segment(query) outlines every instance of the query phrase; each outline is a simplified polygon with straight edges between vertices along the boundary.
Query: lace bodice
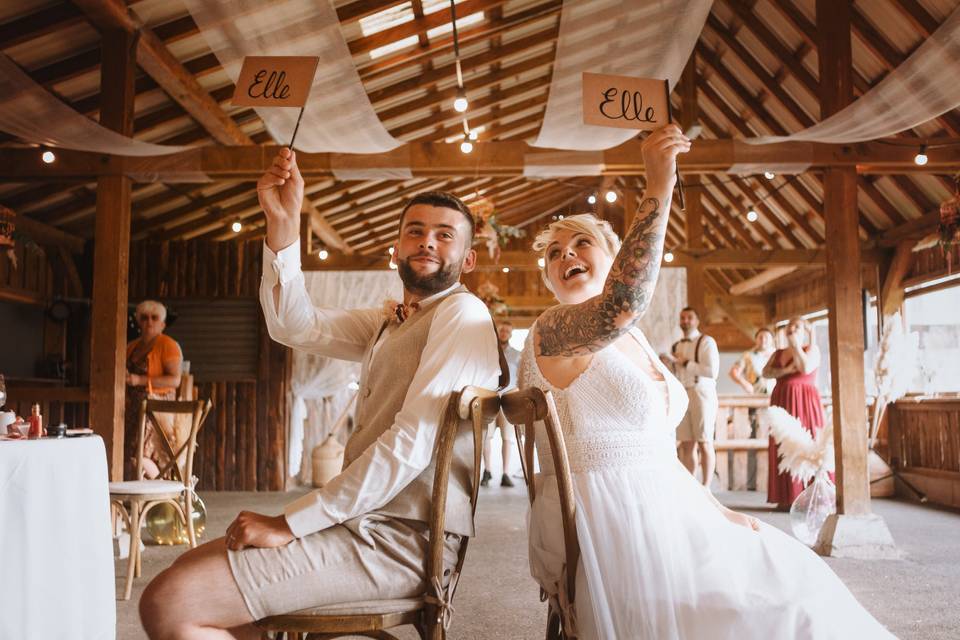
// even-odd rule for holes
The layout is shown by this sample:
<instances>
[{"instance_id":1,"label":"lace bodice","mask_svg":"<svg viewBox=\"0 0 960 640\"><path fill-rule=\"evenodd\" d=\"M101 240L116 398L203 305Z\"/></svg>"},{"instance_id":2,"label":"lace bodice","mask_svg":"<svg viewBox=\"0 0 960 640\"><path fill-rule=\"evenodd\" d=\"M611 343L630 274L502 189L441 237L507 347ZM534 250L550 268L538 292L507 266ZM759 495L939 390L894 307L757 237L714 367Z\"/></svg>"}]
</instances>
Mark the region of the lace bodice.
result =
<instances>
[{"instance_id":1,"label":"lace bodice","mask_svg":"<svg viewBox=\"0 0 960 640\"><path fill-rule=\"evenodd\" d=\"M619 349L612 345L596 353L587 369L564 389L555 388L542 375L536 362L532 341L534 330L530 331L520 362L519 381L521 388L535 386L552 393L557 409L572 471L577 472L600 471L613 466L645 466L676 463L675 429L686 410L687 396L681 384L660 362L641 331L635 328L630 332L649 355L664 378L664 382L656 381L630 361ZM536 437L542 472L553 473L552 458L544 453L550 450L542 425L537 425Z\"/></svg>"}]
</instances>

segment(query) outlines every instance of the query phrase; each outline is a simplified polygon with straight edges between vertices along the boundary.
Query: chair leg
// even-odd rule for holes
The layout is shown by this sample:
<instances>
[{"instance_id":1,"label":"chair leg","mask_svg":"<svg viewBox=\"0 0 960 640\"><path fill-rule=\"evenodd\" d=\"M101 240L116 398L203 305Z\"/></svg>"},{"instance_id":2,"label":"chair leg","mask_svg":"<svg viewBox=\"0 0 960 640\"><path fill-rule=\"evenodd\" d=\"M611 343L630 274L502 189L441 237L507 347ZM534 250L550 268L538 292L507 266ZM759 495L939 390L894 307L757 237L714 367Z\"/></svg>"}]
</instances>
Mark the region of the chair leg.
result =
<instances>
[{"instance_id":1,"label":"chair leg","mask_svg":"<svg viewBox=\"0 0 960 640\"><path fill-rule=\"evenodd\" d=\"M192 509L193 505L192 494L189 490L184 493L185 510L184 508L185 524L187 529L189 542L191 548L195 548L197 545L196 533L194 528L193 513Z\"/></svg>"},{"instance_id":2,"label":"chair leg","mask_svg":"<svg viewBox=\"0 0 960 640\"><path fill-rule=\"evenodd\" d=\"M132 501L130 509L130 548L128 556L128 566L123 600L129 600L131 596L132 586L139 554L140 536L140 504L136 501Z\"/></svg>"}]
</instances>

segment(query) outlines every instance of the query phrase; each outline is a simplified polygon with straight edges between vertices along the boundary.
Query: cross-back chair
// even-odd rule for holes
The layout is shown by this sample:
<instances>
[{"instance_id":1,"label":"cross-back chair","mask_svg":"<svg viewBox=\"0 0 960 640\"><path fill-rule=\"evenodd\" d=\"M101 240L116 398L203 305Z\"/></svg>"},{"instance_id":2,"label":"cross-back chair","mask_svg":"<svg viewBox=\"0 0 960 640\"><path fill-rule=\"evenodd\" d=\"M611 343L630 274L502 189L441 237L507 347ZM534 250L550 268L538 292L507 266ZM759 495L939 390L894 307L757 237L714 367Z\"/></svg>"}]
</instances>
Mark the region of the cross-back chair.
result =
<instances>
[{"instance_id":1,"label":"cross-back chair","mask_svg":"<svg viewBox=\"0 0 960 640\"><path fill-rule=\"evenodd\" d=\"M535 426L537 422L543 422L550 450L539 455L551 455L558 487L565 552L565 564L557 594L548 594L541 588L541 599L549 601L547 628L545 636L547 640L571 639L577 637L574 609L577 570L580 554L575 522L576 508L569 462L563 436L552 395L538 388L532 387L503 394L501 400L501 407L507 420L515 426L520 451L521 463L529 499L532 506L536 498L534 479Z\"/></svg>"},{"instance_id":2,"label":"cross-back chair","mask_svg":"<svg viewBox=\"0 0 960 640\"><path fill-rule=\"evenodd\" d=\"M160 504L170 503L184 522L191 547L197 546L193 520L193 466L197 435L212 407L211 400L180 401L146 399L141 403L137 446L136 479L109 484L111 506L123 516L131 539L123 600L128 600L131 594L133 581L141 572L141 524L150 510ZM168 459L160 469L159 478L151 480L142 479L144 444L148 422L154 428L156 438ZM161 426L157 413L191 417L190 430L187 439L175 450ZM182 469L178 461L182 458L184 462Z\"/></svg>"},{"instance_id":3,"label":"cross-back chair","mask_svg":"<svg viewBox=\"0 0 960 640\"><path fill-rule=\"evenodd\" d=\"M324 640L349 636L357 636L387 640L397 640L388 630L405 625L413 625L422 639L445 640L453 611L452 603L470 539L462 537L457 563L447 585L443 586L444 568L443 563L446 504L449 478L454 455L454 444L461 429L472 429L474 461L471 477L471 507L475 514L480 480L482 447L485 428L496 416L499 409L499 398L496 392L477 387L466 387L461 391L452 393L445 410L438 437L436 464L430 514L428 550L425 560L426 589L419 597L332 605L261 619L255 624L265 632L275 632L278 639L295 640Z\"/></svg>"}]
</instances>

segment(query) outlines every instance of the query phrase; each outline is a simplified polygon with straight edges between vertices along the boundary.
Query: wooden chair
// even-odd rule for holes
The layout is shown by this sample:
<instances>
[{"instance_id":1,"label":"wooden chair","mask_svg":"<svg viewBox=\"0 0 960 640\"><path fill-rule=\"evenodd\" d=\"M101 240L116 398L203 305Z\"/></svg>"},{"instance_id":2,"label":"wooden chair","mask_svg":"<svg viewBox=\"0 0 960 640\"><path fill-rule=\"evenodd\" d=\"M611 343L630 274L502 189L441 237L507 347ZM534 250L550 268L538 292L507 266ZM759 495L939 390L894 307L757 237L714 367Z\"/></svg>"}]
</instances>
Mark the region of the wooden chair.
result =
<instances>
[{"instance_id":1,"label":"wooden chair","mask_svg":"<svg viewBox=\"0 0 960 640\"><path fill-rule=\"evenodd\" d=\"M111 506L119 512L126 522L130 538L127 574L123 600L129 600L134 577L138 577L141 572L140 532L142 523L147 513L158 504L171 503L186 526L191 548L197 546L193 522L193 493L192 474L197 435L212 406L211 401L170 401L146 399L141 403L137 448L136 480L109 483ZM144 443L148 419L152 425L169 460L160 471L159 479L142 481ZM192 416L190 432L186 441L175 451L160 426L156 413L185 414ZM176 460L186 451L184 467L180 467Z\"/></svg>"},{"instance_id":2,"label":"wooden chair","mask_svg":"<svg viewBox=\"0 0 960 640\"><path fill-rule=\"evenodd\" d=\"M261 619L256 624L262 631L277 633L276 638L291 640L323 640L351 636L357 636L387 640L397 640L387 629L413 624L422 639L445 640L453 609L452 602L468 545L468 537L462 538L458 559L447 586L443 587L444 528L449 476L453 460L453 447L460 429L472 429L474 449L474 459L470 500L475 513L479 488L483 439L486 426L494 420L499 410L499 398L496 392L476 387L468 387L452 394L446 407L438 438L427 557L425 559L426 591L419 597L332 605Z\"/></svg>"},{"instance_id":3,"label":"wooden chair","mask_svg":"<svg viewBox=\"0 0 960 640\"><path fill-rule=\"evenodd\" d=\"M533 470L534 466L535 422L543 422L551 451L539 453L551 455L553 461L559 495L565 551L565 563L558 595L549 597L541 588L541 600L549 600L547 629L545 636L547 640L577 638L574 610L577 568L580 560L580 549L577 536L575 518L576 508L569 462L563 436L552 395L537 388L528 388L504 394L501 399L501 407L506 418L516 429L522 467L531 506L536 498Z\"/></svg>"}]
</instances>

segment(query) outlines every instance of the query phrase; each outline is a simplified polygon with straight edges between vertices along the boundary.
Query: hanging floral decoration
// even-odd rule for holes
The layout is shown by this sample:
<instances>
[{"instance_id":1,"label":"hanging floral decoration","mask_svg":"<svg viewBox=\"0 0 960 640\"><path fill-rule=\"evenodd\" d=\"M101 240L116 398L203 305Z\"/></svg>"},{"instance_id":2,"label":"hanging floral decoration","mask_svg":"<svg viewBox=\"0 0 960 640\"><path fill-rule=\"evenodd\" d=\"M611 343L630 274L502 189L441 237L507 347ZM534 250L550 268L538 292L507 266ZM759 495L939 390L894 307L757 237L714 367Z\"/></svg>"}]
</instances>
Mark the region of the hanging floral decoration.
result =
<instances>
[{"instance_id":1,"label":"hanging floral decoration","mask_svg":"<svg viewBox=\"0 0 960 640\"><path fill-rule=\"evenodd\" d=\"M498 287L488 280L481 283L477 288L476 295L486 304L492 315L503 315L507 313L509 309L504 299L500 296Z\"/></svg>"},{"instance_id":2,"label":"hanging floral decoration","mask_svg":"<svg viewBox=\"0 0 960 640\"><path fill-rule=\"evenodd\" d=\"M498 262L501 254L501 250L510 238L520 238L526 235L525 231L517 227L498 223L493 203L487 198L478 198L469 207L475 221L474 244L483 244L487 247L490 258Z\"/></svg>"},{"instance_id":3,"label":"hanging floral decoration","mask_svg":"<svg viewBox=\"0 0 960 640\"><path fill-rule=\"evenodd\" d=\"M960 174L954 177L956 188L955 193L940 205L939 244L946 255L948 271L952 271L952 255L954 246L960 243Z\"/></svg>"}]
</instances>

